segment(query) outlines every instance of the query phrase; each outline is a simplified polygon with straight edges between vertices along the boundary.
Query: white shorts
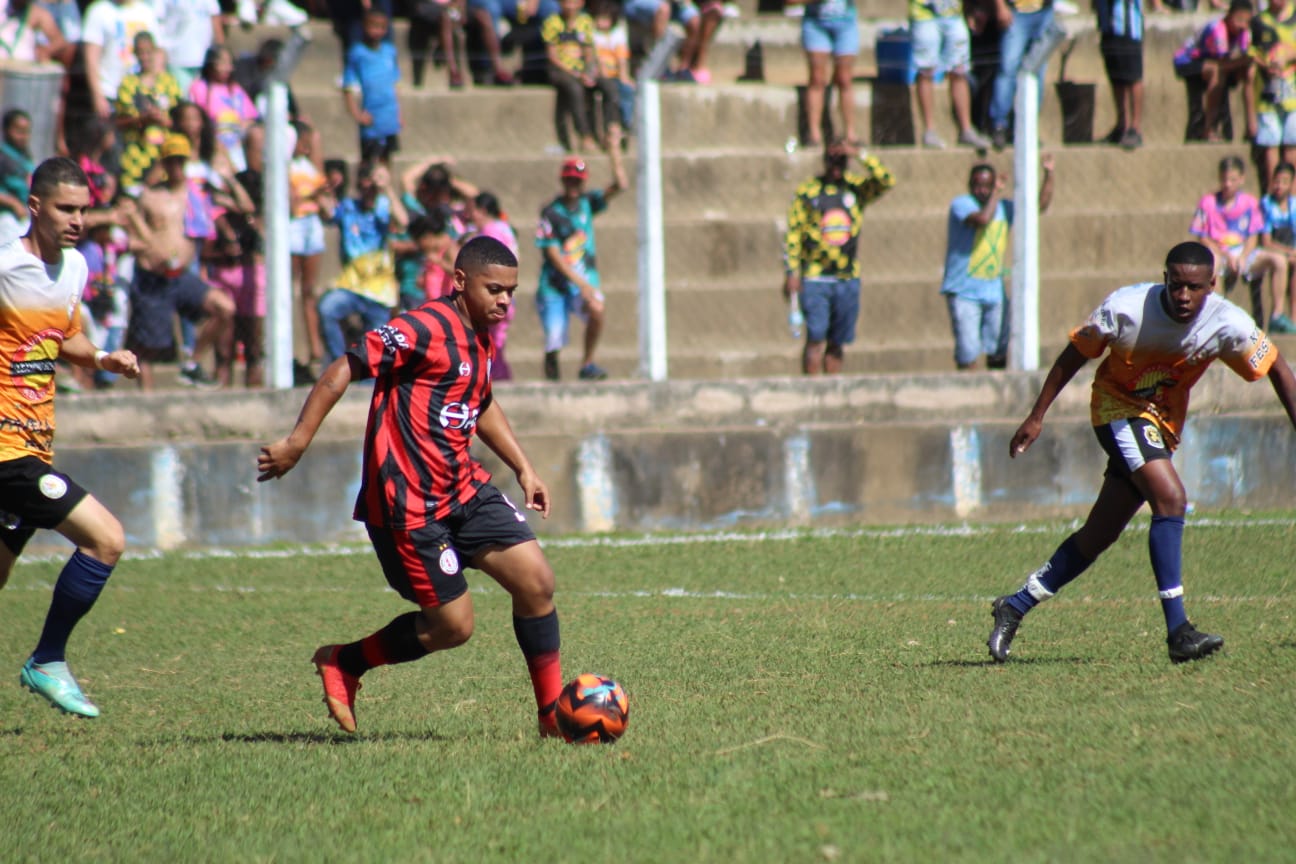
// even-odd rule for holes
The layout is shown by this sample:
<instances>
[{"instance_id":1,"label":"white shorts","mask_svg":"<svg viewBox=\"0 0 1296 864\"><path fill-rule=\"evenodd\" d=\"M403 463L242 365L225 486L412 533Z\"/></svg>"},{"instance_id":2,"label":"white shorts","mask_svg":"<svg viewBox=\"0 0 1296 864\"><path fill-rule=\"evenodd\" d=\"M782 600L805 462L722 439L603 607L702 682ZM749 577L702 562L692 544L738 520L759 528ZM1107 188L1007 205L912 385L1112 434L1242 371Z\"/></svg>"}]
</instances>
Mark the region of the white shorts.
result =
<instances>
[{"instance_id":1,"label":"white shorts","mask_svg":"<svg viewBox=\"0 0 1296 864\"><path fill-rule=\"evenodd\" d=\"M1258 117L1258 129L1254 140L1257 146L1268 148L1282 146L1289 147L1296 146L1296 111L1286 112L1279 110L1269 112L1260 113Z\"/></svg>"},{"instance_id":2,"label":"white shorts","mask_svg":"<svg viewBox=\"0 0 1296 864\"><path fill-rule=\"evenodd\" d=\"M1241 273L1233 273L1228 266L1227 259L1222 256L1217 255L1217 271L1216 275L1222 279L1228 279L1239 276L1245 281L1249 281L1253 278L1252 269L1255 261L1261 250L1257 247L1250 252L1244 260ZM1236 250L1229 249L1230 253Z\"/></svg>"},{"instance_id":3,"label":"white shorts","mask_svg":"<svg viewBox=\"0 0 1296 864\"><path fill-rule=\"evenodd\" d=\"M319 254L325 252L325 238L323 224L318 214L310 214L305 216L295 218L290 221L290 251L291 255L307 256Z\"/></svg>"},{"instance_id":4,"label":"white shorts","mask_svg":"<svg viewBox=\"0 0 1296 864\"><path fill-rule=\"evenodd\" d=\"M966 74L970 64L970 34L966 23L961 15L910 22L910 33L914 68L921 70L932 70Z\"/></svg>"}]
</instances>

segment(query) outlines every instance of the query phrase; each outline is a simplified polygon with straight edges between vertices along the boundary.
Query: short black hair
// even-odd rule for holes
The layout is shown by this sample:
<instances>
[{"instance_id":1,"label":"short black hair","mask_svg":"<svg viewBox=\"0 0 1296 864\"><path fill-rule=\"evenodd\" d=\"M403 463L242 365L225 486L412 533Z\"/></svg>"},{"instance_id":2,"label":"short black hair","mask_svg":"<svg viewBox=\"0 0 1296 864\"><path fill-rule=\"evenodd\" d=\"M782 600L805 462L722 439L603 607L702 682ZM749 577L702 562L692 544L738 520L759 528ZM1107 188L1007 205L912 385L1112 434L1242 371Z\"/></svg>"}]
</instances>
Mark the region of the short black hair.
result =
<instances>
[{"instance_id":1,"label":"short black hair","mask_svg":"<svg viewBox=\"0 0 1296 864\"><path fill-rule=\"evenodd\" d=\"M515 268L519 265L517 259L510 249L498 240L485 236L477 236L462 247L456 258L455 269L467 272L480 270L490 266L501 266Z\"/></svg>"},{"instance_id":2,"label":"short black hair","mask_svg":"<svg viewBox=\"0 0 1296 864\"><path fill-rule=\"evenodd\" d=\"M1274 174L1285 173L1296 177L1296 165L1294 165L1290 162L1284 161L1278 164L1274 170Z\"/></svg>"},{"instance_id":3,"label":"short black hair","mask_svg":"<svg viewBox=\"0 0 1296 864\"><path fill-rule=\"evenodd\" d=\"M7 134L15 123L21 119L31 120L30 114L25 110L18 108L12 108L5 112L1 121L3 132Z\"/></svg>"},{"instance_id":4,"label":"short black hair","mask_svg":"<svg viewBox=\"0 0 1296 864\"><path fill-rule=\"evenodd\" d=\"M42 199L60 185L89 187L88 178L76 161L66 157L53 157L42 162L33 173L30 187L32 195Z\"/></svg>"},{"instance_id":5,"label":"short black hair","mask_svg":"<svg viewBox=\"0 0 1296 864\"><path fill-rule=\"evenodd\" d=\"M416 240L422 236L448 234L449 220L447 213L441 208L433 208L430 212L412 218L407 228L407 233L410 238Z\"/></svg>"},{"instance_id":6,"label":"short black hair","mask_svg":"<svg viewBox=\"0 0 1296 864\"><path fill-rule=\"evenodd\" d=\"M1250 0L1231 0L1229 5L1227 14L1231 14L1238 11L1245 11L1250 13L1254 13L1254 7Z\"/></svg>"},{"instance_id":7,"label":"short black hair","mask_svg":"<svg viewBox=\"0 0 1296 864\"><path fill-rule=\"evenodd\" d=\"M976 163L971 169L969 173L969 182L977 173L988 172L993 177L998 176L995 167L989 163Z\"/></svg>"},{"instance_id":8,"label":"short black hair","mask_svg":"<svg viewBox=\"0 0 1296 864\"><path fill-rule=\"evenodd\" d=\"M336 158L330 158L323 161L324 174L337 173L342 177L339 187L335 190L338 195L345 193L347 187L349 183L349 176L350 176L348 163L344 159Z\"/></svg>"},{"instance_id":9,"label":"short black hair","mask_svg":"<svg viewBox=\"0 0 1296 864\"><path fill-rule=\"evenodd\" d=\"M1164 263L1167 269L1173 265L1205 266L1213 269L1215 264L1213 252L1204 244L1194 241L1186 241L1177 245L1170 250Z\"/></svg>"},{"instance_id":10,"label":"short black hair","mask_svg":"<svg viewBox=\"0 0 1296 864\"><path fill-rule=\"evenodd\" d=\"M1245 163L1242 158L1236 155L1230 155L1221 159L1218 165L1218 173L1222 174L1230 170L1234 170L1239 172L1245 174Z\"/></svg>"},{"instance_id":11,"label":"short black hair","mask_svg":"<svg viewBox=\"0 0 1296 864\"><path fill-rule=\"evenodd\" d=\"M492 218L497 219L501 217L501 208L497 196L488 191L481 191L474 199L474 205Z\"/></svg>"}]
</instances>

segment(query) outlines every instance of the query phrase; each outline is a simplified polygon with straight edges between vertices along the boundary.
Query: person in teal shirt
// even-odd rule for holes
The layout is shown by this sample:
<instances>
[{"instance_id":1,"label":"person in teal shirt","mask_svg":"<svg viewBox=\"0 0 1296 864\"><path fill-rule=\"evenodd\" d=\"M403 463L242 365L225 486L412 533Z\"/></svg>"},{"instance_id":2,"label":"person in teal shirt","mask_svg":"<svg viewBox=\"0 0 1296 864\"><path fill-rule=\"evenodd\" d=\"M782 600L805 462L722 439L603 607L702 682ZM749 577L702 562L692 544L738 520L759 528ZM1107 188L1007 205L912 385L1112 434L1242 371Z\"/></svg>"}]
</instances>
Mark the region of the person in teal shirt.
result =
<instances>
[{"instance_id":1,"label":"person in teal shirt","mask_svg":"<svg viewBox=\"0 0 1296 864\"><path fill-rule=\"evenodd\" d=\"M627 182L619 148L611 148L614 179L605 189L587 192L585 186L589 173L585 161L579 157L568 157L560 170L563 192L542 210L535 243L543 256L537 298L537 309L545 337L544 373L547 380L560 380L558 354L568 341L568 318L574 314L585 321L584 357L578 374L582 380L602 380L608 373L593 361L604 320L604 296L600 289L593 217L606 209L608 200L626 188Z\"/></svg>"},{"instance_id":2,"label":"person in teal shirt","mask_svg":"<svg viewBox=\"0 0 1296 864\"><path fill-rule=\"evenodd\" d=\"M2 125L3 137L0 141L0 243L7 242L23 234L28 223L28 201L30 179L36 167L29 153L32 123L30 115L21 109L11 109L3 115Z\"/></svg>"}]
</instances>

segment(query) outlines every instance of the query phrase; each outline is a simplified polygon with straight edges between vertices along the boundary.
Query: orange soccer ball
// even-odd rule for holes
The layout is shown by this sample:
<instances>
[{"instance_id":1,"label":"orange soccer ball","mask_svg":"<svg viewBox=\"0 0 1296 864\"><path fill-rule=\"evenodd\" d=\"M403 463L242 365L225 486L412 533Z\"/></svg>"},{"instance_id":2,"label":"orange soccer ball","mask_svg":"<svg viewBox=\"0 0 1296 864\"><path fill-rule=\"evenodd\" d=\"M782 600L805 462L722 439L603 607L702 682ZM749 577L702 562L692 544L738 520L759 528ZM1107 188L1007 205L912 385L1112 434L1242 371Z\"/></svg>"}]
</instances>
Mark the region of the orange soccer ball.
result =
<instances>
[{"instance_id":1,"label":"orange soccer ball","mask_svg":"<svg viewBox=\"0 0 1296 864\"><path fill-rule=\"evenodd\" d=\"M578 676L566 685L557 700L556 715L557 726L564 739L571 743L610 743L616 741L626 730L629 714L628 699L621 685L611 678L587 673Z\"/></svg>"}]
</instances>

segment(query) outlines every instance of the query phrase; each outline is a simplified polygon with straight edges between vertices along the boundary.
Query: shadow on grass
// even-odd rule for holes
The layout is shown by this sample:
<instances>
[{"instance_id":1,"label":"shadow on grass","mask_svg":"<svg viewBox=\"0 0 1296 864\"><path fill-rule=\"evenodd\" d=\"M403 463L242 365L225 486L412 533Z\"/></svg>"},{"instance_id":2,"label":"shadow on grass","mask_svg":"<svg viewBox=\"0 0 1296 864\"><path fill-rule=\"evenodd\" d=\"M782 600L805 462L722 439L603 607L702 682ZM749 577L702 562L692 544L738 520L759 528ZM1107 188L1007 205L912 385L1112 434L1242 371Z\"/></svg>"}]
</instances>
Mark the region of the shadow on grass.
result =
<instances>
[{"instance_id":1,"label":"shadow on grass","mask_svg":"<svg viewBox=\"0 0 1296 864\"><path fill-rule=\"evenodd\" d=\"M1025 665L1087 665L1093 662L1093 658L1079 657L1028 657L1026 658L1015 658L1006 663L1000 663L988 658L984 659L972 660L965 659L961 660L945 659L915 664L915 668L921 667L942 668L968 668L1014 666Z\"/></svg>"},{"instance_id":2,"label":"shadow on grass","mask_svg":"<svg viewBox=\"0 0 1296 864\"><path fill-rule=\"evenodd\" d=\"M13 727L15 728L0 729L0 737L17 737L23 734L23 729L19 727Z\"/></svg>"},{"instance_id":3,"label":"shadow on grass","mask_svg":"<svg viewBox=\"0 0 1296 864\"><path fill-rule=\"evenodd\" d=\"M245 744L288 744L347 745L361 743L404 741L409 742L438 742L451 740L448 736L440 735L433 732L384 732L349 735L341 732L321 731L317 732L284 732L214 733L210 735L157 736L137 741L138 746L151 747L163 744L207 745L221 742Z\"/></svg>"}]
</instances>

